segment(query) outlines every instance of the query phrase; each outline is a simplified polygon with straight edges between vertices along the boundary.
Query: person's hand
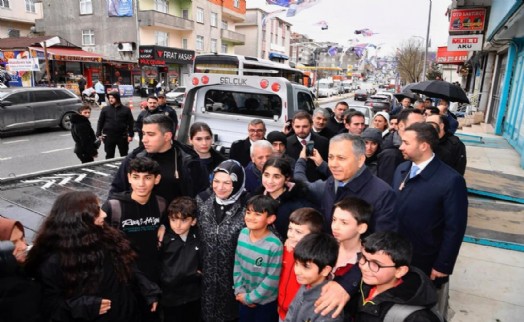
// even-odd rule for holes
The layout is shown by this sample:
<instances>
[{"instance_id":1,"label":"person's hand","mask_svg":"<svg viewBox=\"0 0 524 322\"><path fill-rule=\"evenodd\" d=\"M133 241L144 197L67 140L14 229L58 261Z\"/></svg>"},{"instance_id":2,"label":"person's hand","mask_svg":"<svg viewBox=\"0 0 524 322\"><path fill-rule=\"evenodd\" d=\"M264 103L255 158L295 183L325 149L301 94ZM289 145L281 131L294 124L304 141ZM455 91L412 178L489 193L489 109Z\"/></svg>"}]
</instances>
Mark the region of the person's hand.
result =
<instances>
[{"instance_id":1,"label":"person's hand","mask_svg":"<svg viewBox=\"0 0 524 322\"><path fill-rule=\"evenodd\" d=\"M285 241L284 247L288 250L294 250L295 246L296 246L296 242L292 242L289 238Z\"/></svg>"},{"instance_id":2,"label":"person's hand","mask_svg":"<svg viewBox=\"0 0 524 322\"><path fill-rule=\"evenodd\" d=\"M163 237L165 233L165 229L166 229L164 225L160 225L157 232L158 247L160 247L163 239Z\"/></svg>"},{"instance_id":3,"label":"person's hand","mask_svg":"<svg viewBox=\"0 0 524 322\"><path fill-rule=\"evenodd\" d=\"M132 136L128 136L128 143L129 143L133 141L133 137Z\"/></svg>"},{"instance_id":4,"label":"person's hand","mask_svg":"<svg viewBox=\"0 0 524 322\"><path fill-rule=\"evenodd\" d=\"M246 295L245 293L240 293L235 296L235 299L240 302L244 305L249 307L252 308L256 307L256 305L254 304L248 304L245 299Z\"/></svg>"},{"instance_id":5,"label":"person's hand","mask_svg":"<svg viewBox=\"0 0 524 322\"><path fill-rule=\"evenodd\" d=\"M283 130L282 128L282 133L283 133L287 136L291 131L291 124L290 122L286 122L284 125Z\"/></svg>"},{"instance_id":6,"label":"person's hand","mask_svg":"<svg viewBox=\"0 0 524 322\"><path fill-rule=\"evenodd\" d=\"M430 275L430 279L433 280L437 279L435 278L441 278L449 276L447 275L449 274L442 273L434 269L433 268Z\"/></svg>"},{"instance_id":7,"label":"person's hand","mask_svg":"<svg viewBox=\"0 0 524 322\"><path fill-rule=\"evenodd\" d=\"M307 159L306 152L306 146L304 145L299 155L299 158L306 159Z\"/></svg>"},{"instance_id":8,"label":"person's hand","mask_svg":"<svg viewBox=\"0 0 524 322\"><path fill-rule=\"evenodd\" d=\"M107 299L102 299L100 308L99 312L99 316L100 315L107 313L111 308L111 300Z\"/></svg>"},{"instance_id":9,"label":"person's hand","mask_svg":"<svg viewBox=\"0 0 524 322\"><path fill-rule=\"evenodd\" d=\"M320 154L317 149L313 149L313 154L310 156L308 158L314 161L314 162L317 167L321 165L324 160Z\"/></svg>"},{"instance_id":10,"label":"person's hand","mask_svg":"<svg viewBox=\"0 0 524 322\"><path fill-rule=\"evenodd\" d=\"M349 294L343 289L341 285L333 281L331 281L322 287L321 294L318 300L314 303L315 309L315 313L325 316L334 310L336 311L332 314L332 318L337 318L350 298Z\"/></svg>"},{"instance_id":11,"label":"person's hand","mask_svg":"<svg viewBox=\"0 0 524 322\"><path fill-rule=\"evenodd\" d=\"M158 303L157 300L155 303L154 301L151 305L151 312L156 312Z\"/></svg>"}]
</instances>

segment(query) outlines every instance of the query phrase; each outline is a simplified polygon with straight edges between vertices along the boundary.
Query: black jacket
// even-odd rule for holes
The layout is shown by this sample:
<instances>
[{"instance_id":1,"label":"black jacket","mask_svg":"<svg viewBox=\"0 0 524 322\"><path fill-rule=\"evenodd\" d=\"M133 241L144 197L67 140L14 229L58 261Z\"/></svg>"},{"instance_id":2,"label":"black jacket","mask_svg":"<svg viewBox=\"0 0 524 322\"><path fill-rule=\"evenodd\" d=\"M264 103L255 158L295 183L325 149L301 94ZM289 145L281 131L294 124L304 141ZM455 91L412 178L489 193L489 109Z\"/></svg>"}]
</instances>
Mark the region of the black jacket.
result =
<instances>
[{"instance_id":1,"label":"black jacket","mask_svg":"<svg viewBox=\"0 0 524 322\"><path fill-rule=\"evenodd\" d=\"M177 159L172 161L172 166L175 171L168 177L163 175L159 184L155 186L154 190L155 194L162 196L168 204L177 196L186 196L195 197L199 192L203 191L209 187L209 180L206 171L202 165L197 153L190 147L177 141L173 141L172 151L176 151ZM127 177L128 170L130 161L138 156L142 156L149 157L154 160L158 160L163 154L153 153L151 154L144 150L136 149L126 157L122 162L118 171L113 180L109 193L109 197L118 192L123 192L131 190ZM166 187L163 182L175 181L176 187ZM175 178L177 174L179 178Z\"/></svg>"},{"instance_id":2,"label":"black jacket","mask_svg":"<svg viewBox=\"0 0 524 322\"><path fill-rule=\"evenodd\" d=\"M71 114L71 124L72 122L71 133L73 138L75 142L75 147L74 152L78 154L82 154L90 156L94 156L97 155L97 148L94 143L96 139L95 134L91 126L89 119L79 114Z\"/></svg>"},{"instance_id":3,"label":"black jacket","mask_svg":"<svg viewBox=\"0 0 524 322\"><path fill-rule=\"evenodd\" d=\"M402 154L399 149L401 142L400 136L399 136L397 131L386 137L381 146L381 152L377 154L377 169L376 175L392 187L395 171L398 165L405 161Z\"/></svg>"},{"instance_id":4,"label":"black jacket","mask_svg":"<svg viewBox=\"0 0 524 322\"><path fill-rule=\"evenodd\" d=\"M250 153L251 142L250 142L249 138L247 138L243 140L238 140L233 142L230 149L230 159L236 160L237 161L244 167L246 167L251 160Z\"/></svg>"},{"instance_id":5,"label":"black jacket","mask_svg":"<svg viewBox=\"0 0 524 322\"><path fill-rule=\"evenodd\" d=\"M301 150L302 152L303 147L302 143L298 139L296 135L292 135L287 138L286 150L286 154L295 160L298 160ZM310 140L314 142L314 147L320 154L323 159L327 160L328 153L329 147L329 140L324 137L317 134L313 132L311 132ZM320 179L324 180L328 178L318 171L316 166L313 160L308 159L306 166L306 174L308 181L313 182Z\"/></svg>"},{"instance_id":6,"label":"black jacket","mask_svg":"<svg viewBox=\"0 0 524 322\"><path fill-rule=\"evenodd\" d=\"M467 160L466 155L466 149L464 144L457 136L447 133L440 139L435 151L436 156L449 166L454 169L463 176L465 172Z\"/></svg>"},{"instance_id":7,"label":"black jacket","mask_svg":"<svg viewBox=\"0 0 524 322\"><path fill-rule=\"evenodd\" d=\"M364 301L373 287L361 282L361 292L358 298L358 307L356 317L356 322L367 322L384 321L385 316L391 307L395 304L401 304L426 307L423 310L416 311L407 317L404 321L409 322L438 322L441 320L430 310L437 302L436 291L428 277L422 272L416 268L410 266L410 270L402 279L402 283L397 286L379 294L370 301Z\"/></svg>"},{"instance_id":8,"label":"black jacket","mask_svg":"<svg viewBox=\"0 0 524 322\"><path fill-rule=\"evenodd\" d=\"M185 242L167 225L165 233L160 250L162 259L161 271L162 305L167 306L179 306L194 301L199 300L201 296L201 282L202 276L201 269L201 247L197 229L196 227L191 227Z\"/></svg>"},{"instance_id":9,"label":"black jacket","mask_svg":"<svg viewBox=\"0 0 524 322\"><path fill-rule=\"evenodd\" d=\"M140 141L140 145L142 145L142 135L143 119L151 115L159 114L163 114L169 117L173 122L173 138L175 138L176 130L178 126L178 118L175 110L171 107L167 105L159 105L156 109L152 110L146 109L141 112L137 118L136 122L134 124L134 131L138 133Z\"/></svg>"},{"instance_id":10,"label":"black jacket","mask_svg":"<svg viewBox=\"0 0 524 322\"><path fill-rule=\"evenodd\" d=\"M103 134L111 136L123 136L134 137L134 129L133 131L134 121L133 116L130 109L126 106L120 105L114 106L110 105L103 108L101 112L98 121L96 134L98 138L100 136Z\"/></svg>"}]
</instances>

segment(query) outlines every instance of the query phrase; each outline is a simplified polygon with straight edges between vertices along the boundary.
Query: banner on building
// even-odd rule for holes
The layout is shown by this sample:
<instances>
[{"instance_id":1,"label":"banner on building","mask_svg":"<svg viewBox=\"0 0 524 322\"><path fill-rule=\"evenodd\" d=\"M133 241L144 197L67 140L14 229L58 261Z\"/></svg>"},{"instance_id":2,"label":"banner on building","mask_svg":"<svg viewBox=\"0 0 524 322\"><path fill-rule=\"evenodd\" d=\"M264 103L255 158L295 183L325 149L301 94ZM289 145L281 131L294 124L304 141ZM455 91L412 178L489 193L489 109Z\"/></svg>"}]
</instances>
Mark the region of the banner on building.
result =
<instances>
[{"instance_id":1,"label":"banner on building","mask_svg":"<svg viewBox=\"0 0 524 322\"><path fill-rule=\"evenodd\" d=\"M486 9L484 8L474 8L472 9L457 9L451 10L450 19L449 32L462 32L479 31L483 31L485 27Z\"/></svg>"},{"instance_id":2,"label":"banner on building","mask_svg":"<svg viewBox=\"0 0 524 322\"><path fill-rule=\"evenodd\" d=\"M133 0L107 0L108 8L108 16L113 17L132 17L133 15Z\"/></svg>"},{"instance_id":3,"label":"banner on building","mask_svg":"<svg viewBox=\"0 0 524 322\"><path fill-rule=\"evenodd\" d=\"M438 47L436 59L436 63L439 64L461 64L467 61L468 57L468 51L449 51L447 47L443 46L444 47Z\"/></svg>"},{"instance_id":4,"label":"banner on building","mask_svg":"<svg viewBox=\"0 0 524 322\"><path fill-rule=\"evenodd\" d=\"M38 58L29 58L25 59L8 59L7 68L8 70L12 72L25 71L40 71L40 67L39 65Z\"/></svg>"},{"instance_id":5,"label":"banner on building","mask_svg":"<svg viewBox=\"0 0 524 322\"><path fill-rule=\"evenodd\" d=\"M452 51L481 51L483 44L483 35L450 35L448 38L448 43L447 50Z\"/></svg>"}]
</instances>

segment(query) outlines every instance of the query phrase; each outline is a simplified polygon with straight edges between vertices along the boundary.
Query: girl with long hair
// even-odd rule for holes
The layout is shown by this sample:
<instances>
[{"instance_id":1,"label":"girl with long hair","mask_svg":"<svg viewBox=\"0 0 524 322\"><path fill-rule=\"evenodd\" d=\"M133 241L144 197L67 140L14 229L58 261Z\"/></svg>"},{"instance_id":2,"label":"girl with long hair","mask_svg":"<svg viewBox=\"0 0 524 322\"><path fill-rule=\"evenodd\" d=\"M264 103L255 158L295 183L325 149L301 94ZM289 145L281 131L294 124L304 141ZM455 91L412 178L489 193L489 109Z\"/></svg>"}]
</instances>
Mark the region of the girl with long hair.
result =
<instances>
[{"instance_id":1,"label":"girl with long hair","mask_svg":"<svg viewBox=\"0 0 524 322\"><path fill-rule=\"evenodd\" d=\"M191 125L189 132L189 141L195 151L199 155L202 165L207 169L209 174L210 180L213 174L213 171L221 162L226 160L226 158L212 147L213 141L213 134L210 128L207 123L201 122L196 122Z\"/></svg>"},{"instance_id":2,"label":"girl with long hair","mask_svg":"<svg viewBox=\"0 0 524 322\"><path fill-rule=\"evenodd\" d=\"M159 292L158 286L148 281L136 268L135 263L136 255L125 237L117 230L104 223L105 213L100 207L99 201L95 193L84 191L75 191L62 194L56 200L50 212L37 233L34 244L27 257L26 268L41 284L43 289L43 313L45 320L60 321L137 321L135 289L137 286L155 311Z\"/></svg>"}]
</instances>

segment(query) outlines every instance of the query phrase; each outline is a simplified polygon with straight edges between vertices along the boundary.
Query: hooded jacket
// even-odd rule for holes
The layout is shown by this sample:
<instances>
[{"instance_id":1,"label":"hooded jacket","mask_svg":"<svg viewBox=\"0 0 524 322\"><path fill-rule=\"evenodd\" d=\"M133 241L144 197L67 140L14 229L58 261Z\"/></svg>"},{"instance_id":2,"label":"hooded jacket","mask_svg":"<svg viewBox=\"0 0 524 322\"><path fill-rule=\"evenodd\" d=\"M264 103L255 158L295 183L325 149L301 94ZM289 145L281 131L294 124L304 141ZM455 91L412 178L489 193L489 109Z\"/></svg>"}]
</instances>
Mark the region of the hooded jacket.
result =
<instances>
[{"instance_id":1,"label":"hooded jacket","mask_svg":"<svg viewBox=\"0 0 524 322\"><path fill-rule=\"evenodd\" d=\"M410 322L440 322L440 319L430 310L437 303L437 296L436 291L428 277L421 271L414 267L410 267L409 271L402 279L402 283L384 292L379 294L371 300L365 301L372 287L361 281L361 290L356 317L356 322L376 322L383 321L387 313L394 304L401 304L426 307L426 309L415 311L403 321Z\"/></svg>"},{"instance_id":2,"label":"hooded jacket","mask_svg":"<svg viewBox=\"0 0 524 322\"><path fill-rule=\"evenodd\" d=\"M114 136L123 136L134 137L134 120L131 111L128 107L122 105L119 93L117 92L112 92L107 95L112 96L116 99L116 104L104 107L101 112L98 121L96 134L98 138L103 134Z\"/></svg>"},{"instance_id":3,"label":"hooded jacket","mask_svg":"<svg viewBox=\"0 0 524 322\"><path fill-rule=\"evenodd\" d=\"M91 126L89 119L84 116L80 114L72 114L70 119L72 124L71 132L75 145L74 153L87 155L89 156L93 156L97 155L97 148L94 143L96 139L95 134Z\"/></svg>"}]
</instances>

